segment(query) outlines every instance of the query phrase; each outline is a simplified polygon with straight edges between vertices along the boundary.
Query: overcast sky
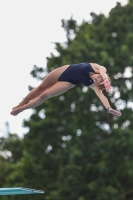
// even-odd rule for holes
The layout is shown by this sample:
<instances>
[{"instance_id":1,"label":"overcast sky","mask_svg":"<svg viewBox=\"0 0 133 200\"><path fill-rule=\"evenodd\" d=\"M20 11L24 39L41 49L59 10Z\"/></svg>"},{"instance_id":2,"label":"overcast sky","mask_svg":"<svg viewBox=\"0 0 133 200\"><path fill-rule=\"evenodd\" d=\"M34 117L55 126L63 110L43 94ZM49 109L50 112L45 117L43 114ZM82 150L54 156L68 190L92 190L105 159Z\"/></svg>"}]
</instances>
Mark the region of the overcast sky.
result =
<instances>
[{"instance_id":1,"label":"overcast sky","mask_svg":"<svg viewBox=\"0 0 133 200\"><path fill-rule=\"evenodd\" d=\"M73 14L73 18L80 24L84 18L87 22L90 18L90 12L94 12L98 14L101 12L107 16L111 8L115 7L117 1L113 0L0 0L0 67L1 71L0 82L0 90L1 94L0 103L0 136L6 135L5 122L9 122L10 128L11 133L18 133L21 137L27 130L22 127L22 121L29 118L33 111L31 110L27 110L14 117L10 113L12 107L19 103L28 92L28 85L37 86L39 83L31 77L30 73L32 69L34 64L40 67L46 67L46 57L50 55L51 52L55 52L53 42L66 42L65 32L61 27L61 19L65 19L68 20ZM118 0L123 5L127 4L127 0Z\"/></svg>"}]
</instances>

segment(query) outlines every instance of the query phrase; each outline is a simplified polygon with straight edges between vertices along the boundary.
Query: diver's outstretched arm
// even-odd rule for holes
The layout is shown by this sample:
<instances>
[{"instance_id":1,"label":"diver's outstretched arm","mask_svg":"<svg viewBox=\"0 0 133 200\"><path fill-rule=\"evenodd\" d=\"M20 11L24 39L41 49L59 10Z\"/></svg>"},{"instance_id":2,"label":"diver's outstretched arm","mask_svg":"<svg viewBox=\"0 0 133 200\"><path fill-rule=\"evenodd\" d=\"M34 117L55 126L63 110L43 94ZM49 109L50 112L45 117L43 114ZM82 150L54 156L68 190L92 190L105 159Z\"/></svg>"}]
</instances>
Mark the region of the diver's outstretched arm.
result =
<instances>
[{"instance_id":1,"label":"diver's outstretched arm","mask_svg":"<svg viewBox=\"0 0 133 200\"><path fill-rule=\"evenodd\" d=\"M106 98L102 92L102 90L101 90L96 86L92 86L91 88L95 91L96 95L97 95L104 106L107 110L107 112L113 115L117 116L121 116L121 112L120 112L116 110L112 109L107 98Z\"/></svg>"}]
</instances>

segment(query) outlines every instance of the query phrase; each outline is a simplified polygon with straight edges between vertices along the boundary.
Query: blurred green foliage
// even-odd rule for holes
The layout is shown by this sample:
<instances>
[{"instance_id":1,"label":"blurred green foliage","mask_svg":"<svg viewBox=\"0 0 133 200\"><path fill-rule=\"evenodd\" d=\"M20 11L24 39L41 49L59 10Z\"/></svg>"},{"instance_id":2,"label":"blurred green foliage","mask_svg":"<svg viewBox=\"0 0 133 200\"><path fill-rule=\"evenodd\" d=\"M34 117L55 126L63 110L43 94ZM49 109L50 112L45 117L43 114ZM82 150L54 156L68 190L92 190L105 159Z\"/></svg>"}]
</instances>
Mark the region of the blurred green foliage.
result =
<instances>
[{"instance_id":1,"label":"blurred green foliage","mask_svg":"<svg viewBox=\"0 0 133 200\"><path fill-rule=\"evenodd\" d=\"M62 26L66 33L66 40L63 44L55 43L55 48L58 53L58 57L52 54L47 60L47 71L49 72L56 68L65 64L84 62L95 62L105 66L112 81L112 90L110 94L104 92L109 100L112 107L122 110L122 116L118 118L108 114L93 91L81 85L79 85L62 95L48 100L35 109L29 120L24 121L24 126L29 128L29 132L21 139L15 134L9 133L8 138L0 138L1 150L6 156L10 151L11 155L6 157L1 154L0 161L0 187L26 187L44 190L45 195L33 195L5 196L0 198L3 200L20 200L24 199L31 200L107 200L133 200L133 126L132 122L133 116L132 109L128 106L133 102L132 84L133 82L131 70L131 76L125 76L125 71L129 65L132 71L133 53L133 0L130 0L127 6L121 6L120 2L110 12L107 18L103 14L97 15L91 12L92 22L83 21L79 26L76 21L72 18L68 20L62 20ZM42 80L42 75L44 69L34 66L31 73L33 77Z\"/></svg>"}]
</instances>

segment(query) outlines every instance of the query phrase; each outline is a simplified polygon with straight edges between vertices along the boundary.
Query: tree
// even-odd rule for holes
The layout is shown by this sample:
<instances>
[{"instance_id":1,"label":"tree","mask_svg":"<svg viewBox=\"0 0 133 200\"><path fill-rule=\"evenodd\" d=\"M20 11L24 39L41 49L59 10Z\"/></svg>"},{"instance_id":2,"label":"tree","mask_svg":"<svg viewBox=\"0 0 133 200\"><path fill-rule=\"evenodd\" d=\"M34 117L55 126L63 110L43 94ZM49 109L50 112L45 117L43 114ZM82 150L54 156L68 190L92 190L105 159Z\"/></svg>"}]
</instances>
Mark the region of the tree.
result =
<instances>
[{"instance_id":1,"label":"tree","mask_svg":"<svg viewBox=\"0 0 133 200\"><path fill-rule=\"evenodd\" d=\"M77 25L77 22L72 18L67 21L62 19L62 25L66 32L67 41L63 44L55 43L55 47L59 56L52 55L47 60L47 68L48 72L59 66L69 63L90 62L96 62L106 67L111 78L112 82L112 92L108 96L112 106L122 110L122 116L118 118L108 114L95 94L87 88L79 85L66 93L62 95L48 100L34 110L36 111L31 115L30 119L24 122L24 126L28 127L29 131L25 136L23 140L23 155L18 165L14 165L14 172L7 177L7 183L13 185L21 184L25 187L31 187L44 190L46 195L38 197L40 200L64 200L69 199L84 200L88 199L103 200L129 200L133 199L133 190L132 184L133 180L132 157L133 148L132 123L133 114L129 105L132 101L132 77L125 77L125 71L129 65L132 70L132 50L133 28L132 24L133 12L133 1L130 0L127 6L122 7L119 2L110 12L107 18L102 14L98 15L91 13L92 19L92 23L83 21L81 25ZM42 79L43 68L34 67L32 74L36 77ZM35 196L28 196L26 200L35 199L39 199ZM24 199L20 195L19 200Z\"/></svg>"}]
</instances>

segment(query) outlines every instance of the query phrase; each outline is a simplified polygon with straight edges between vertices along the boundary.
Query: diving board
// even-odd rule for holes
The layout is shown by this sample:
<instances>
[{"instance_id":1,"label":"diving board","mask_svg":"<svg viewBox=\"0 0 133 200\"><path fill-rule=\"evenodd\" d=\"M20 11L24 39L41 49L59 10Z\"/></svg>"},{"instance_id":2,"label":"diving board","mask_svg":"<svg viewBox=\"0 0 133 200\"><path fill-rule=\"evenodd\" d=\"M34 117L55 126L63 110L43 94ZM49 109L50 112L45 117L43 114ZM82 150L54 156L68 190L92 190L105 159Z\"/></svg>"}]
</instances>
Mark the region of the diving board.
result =
<instances>
[{"instance_id":1,"label":"diving board","mask_svg":"<svg viewBox=\"0 0 133 200\"><path fill-rule=\"evenodd\" d=\"M14 188L0 188L0 196L7 195L13 195L28 194L43 194L44 192L45 191L33 189L20 187L16 187Z\"/></svg>"}]
</instances>

